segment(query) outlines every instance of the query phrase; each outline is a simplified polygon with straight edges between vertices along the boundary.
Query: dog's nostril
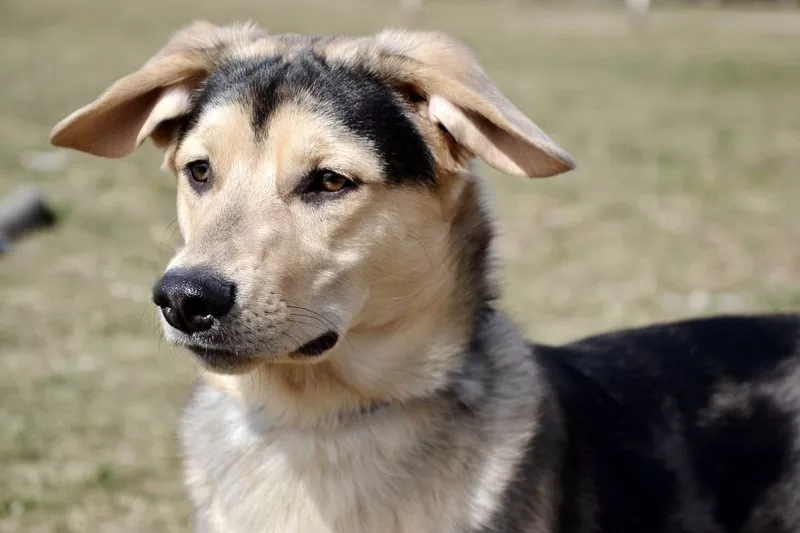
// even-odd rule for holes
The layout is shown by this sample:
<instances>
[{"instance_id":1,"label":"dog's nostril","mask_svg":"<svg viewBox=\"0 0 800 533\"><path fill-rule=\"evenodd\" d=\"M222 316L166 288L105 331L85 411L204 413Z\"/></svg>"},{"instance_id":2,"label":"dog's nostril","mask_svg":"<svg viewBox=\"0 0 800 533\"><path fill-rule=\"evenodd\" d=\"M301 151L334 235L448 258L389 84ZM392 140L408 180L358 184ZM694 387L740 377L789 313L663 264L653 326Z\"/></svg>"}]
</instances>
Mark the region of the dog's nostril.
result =
<instances>
[{"instance_id":1,"label":"dog's nostril","mask_svg":"<svg viewBox=\"0 0 800 533\"><path fill-rule=\"evenodd\" d=\"M209 272L196 269L176 269L167 272L154 288L152 301L162 309L162 313L169 325L187 333L194 333L208 330L213 326L215 318L220 318L229 312L235 301L235 285Z\"/></svg>"},{"instance_id":2,"label":"dog's nostril","mask_svg":"<svg viewBox=\"0 0 800 533\"><path fill-rule=\"evenodd\" d=\"M183 323L183 319L180 315L174 308L167 306L162 306L161 311L163 316L167 322L169 324L173 327L180 330L185 331L186 327Z\"/></svg>"},{"instance_id":3,"label":"dog's nostril","mask_svg":"<svg viewBox=\"0 0 800 533\"><path fill-rule=\"evenodd\" d=\"M182 312L185 316L195 318L195 317L218 316L225 313L215 313L213 308L214 306L213 302L199 297L189 297L181 304Z\"/></svg>"},{"instance_id":4,"label":"dog's nostril","mask_svg":"<svg viewBox=\"0 0 800 533\"><path fill-rule=\"evenodd\" d=\"M215 279L213 280L200 280L201 284L197 287L193 287L194 290L185 295L181 303L182 313L187 316L198 317L212 316L213 317L220 317L224 315L229 311L233 304L233 295L232 284L228 284Z\"/></svg>"},{"instance_id":5,"label":"dog's nostril","mask_svg":"<svg viewBox=\"0 0 800 533\"><path fill-rule=\"evenodd\" d=\"M163 308L169 307L170 303L168 297L164 293L160 291L156 288L153 295L153 301L158 307Z\"/></svg>"},{"instance_id":6,"label":"dog's nostril","mask_svg":"<svg viewBox=\"0 0 800 533\"><path fill-rule=\"evenodd\" d=\"M187 313L184 317L187 324L192 332L206 331L213 326L214 317L210 314L193 314Z\"/></svg>"}]
</instances>

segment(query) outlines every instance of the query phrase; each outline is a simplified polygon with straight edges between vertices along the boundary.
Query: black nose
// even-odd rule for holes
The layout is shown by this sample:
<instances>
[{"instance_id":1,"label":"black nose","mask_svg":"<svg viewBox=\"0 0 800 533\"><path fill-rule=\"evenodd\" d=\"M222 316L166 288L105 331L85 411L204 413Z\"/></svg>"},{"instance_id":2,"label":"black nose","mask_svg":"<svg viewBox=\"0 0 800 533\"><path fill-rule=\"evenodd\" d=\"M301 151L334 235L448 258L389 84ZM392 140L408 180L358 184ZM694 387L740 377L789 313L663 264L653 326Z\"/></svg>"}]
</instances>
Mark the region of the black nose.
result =
<instances>
[{"instance_id":1,"label":"black nose","mask_svg":"<svg viewBox=\"0 0 800 533\"><path fill-rule=\"evenodd\" d=\"M205 270L197 269L171 269L165 273L153 289L153 302L160 307L167 322L175 328L189 334L209 330L215 319L223 316L233 307L235 296L235 285Z\"/></svg>"}]
</instances>

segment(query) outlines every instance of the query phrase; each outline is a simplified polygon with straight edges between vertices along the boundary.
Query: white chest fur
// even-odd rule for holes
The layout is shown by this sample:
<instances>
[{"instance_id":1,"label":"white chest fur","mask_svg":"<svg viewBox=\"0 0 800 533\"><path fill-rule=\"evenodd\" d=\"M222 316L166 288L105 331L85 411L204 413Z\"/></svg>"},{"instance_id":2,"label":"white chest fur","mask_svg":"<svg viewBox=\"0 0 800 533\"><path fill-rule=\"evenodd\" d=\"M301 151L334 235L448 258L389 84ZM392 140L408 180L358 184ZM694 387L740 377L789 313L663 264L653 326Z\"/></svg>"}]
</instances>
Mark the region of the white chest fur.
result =
<instances>
[{"instance_id":1,"label":"white chest fur","mask_svg":"<svg viewBox=\"0 0 800 533\"><path fill-rule=\"evenodd\" d=\"M246 413L216 391L205 389L198 393L185 414L182 435L186 464L187 486L197 509L199 531L221 533L441 533L464 531L471 520L465 511L470 477L467 458L470 446L445 446L432 457L429 447L421 444L435 437L425 425L404 412L382 412L367 420L353 420L333 429L290 429L273 427L257 413Z\"/></svg>"}]
</instances>

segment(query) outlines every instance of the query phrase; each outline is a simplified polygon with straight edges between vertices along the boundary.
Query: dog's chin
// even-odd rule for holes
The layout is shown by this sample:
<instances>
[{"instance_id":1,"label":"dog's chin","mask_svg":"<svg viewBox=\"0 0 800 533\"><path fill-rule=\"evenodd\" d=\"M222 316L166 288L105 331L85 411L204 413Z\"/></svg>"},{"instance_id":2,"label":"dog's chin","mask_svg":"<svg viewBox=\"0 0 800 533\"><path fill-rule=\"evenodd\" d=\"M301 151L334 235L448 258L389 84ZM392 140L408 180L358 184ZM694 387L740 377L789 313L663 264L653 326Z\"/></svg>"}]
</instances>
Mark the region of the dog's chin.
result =
<instances>
[{"instance_id":1,"label":"dog's chin","mask_svg":"<svg viewBox=\"0 0 800 533\"><path fill-rule=\"evenodd\" d=\"M209 348L198 346L186 346L205 367L214 372L225 374L241 374L246 373L254 367L259 362L259 358L253 356L242 354L226 349L221 349Z\"/></svg>"}]
</instances>

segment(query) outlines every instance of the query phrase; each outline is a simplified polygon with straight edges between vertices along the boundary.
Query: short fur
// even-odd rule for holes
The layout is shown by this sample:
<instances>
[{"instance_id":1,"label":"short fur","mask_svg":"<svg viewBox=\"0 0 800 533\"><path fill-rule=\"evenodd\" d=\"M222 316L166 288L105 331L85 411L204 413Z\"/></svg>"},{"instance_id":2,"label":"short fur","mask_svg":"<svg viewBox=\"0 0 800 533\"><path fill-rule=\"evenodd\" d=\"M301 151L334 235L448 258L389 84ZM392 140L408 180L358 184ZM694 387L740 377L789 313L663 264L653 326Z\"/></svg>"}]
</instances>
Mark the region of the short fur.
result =
<instances>
[{"instance_id":1,"label":"short fur","mask_svg":"<svg viewBox=\"0 0 800 533\"><path fill-rule=\"evenodd\" d=\"M573 168L572 158L506 99L463 45L442 34L389 31L367 38L269 36L251 24L226 28L199 22L182 30L146 64L56 126L51 142L105 157L125 157L148 136L165 151L165 165L178 176L178 215L185 244L170 263L169 272L209 272L235 287L235 305L206 330L186 333L164 322L167 339L190 347L207 370L196 386L181 425L186 482L195 510L196 531L208 533L734 533L786 533L800 530L800 318L791 315L716 317L615 332L558 347L530 345L497 306L491 266L492 226L472 159L477 157L505 173L533 177L551 176ZM322 171L345 176L348 189L332 192L315 186ZM204 179L192 179L192 163L199 160L210 165Z\"/></svg>"}]
</instances>

